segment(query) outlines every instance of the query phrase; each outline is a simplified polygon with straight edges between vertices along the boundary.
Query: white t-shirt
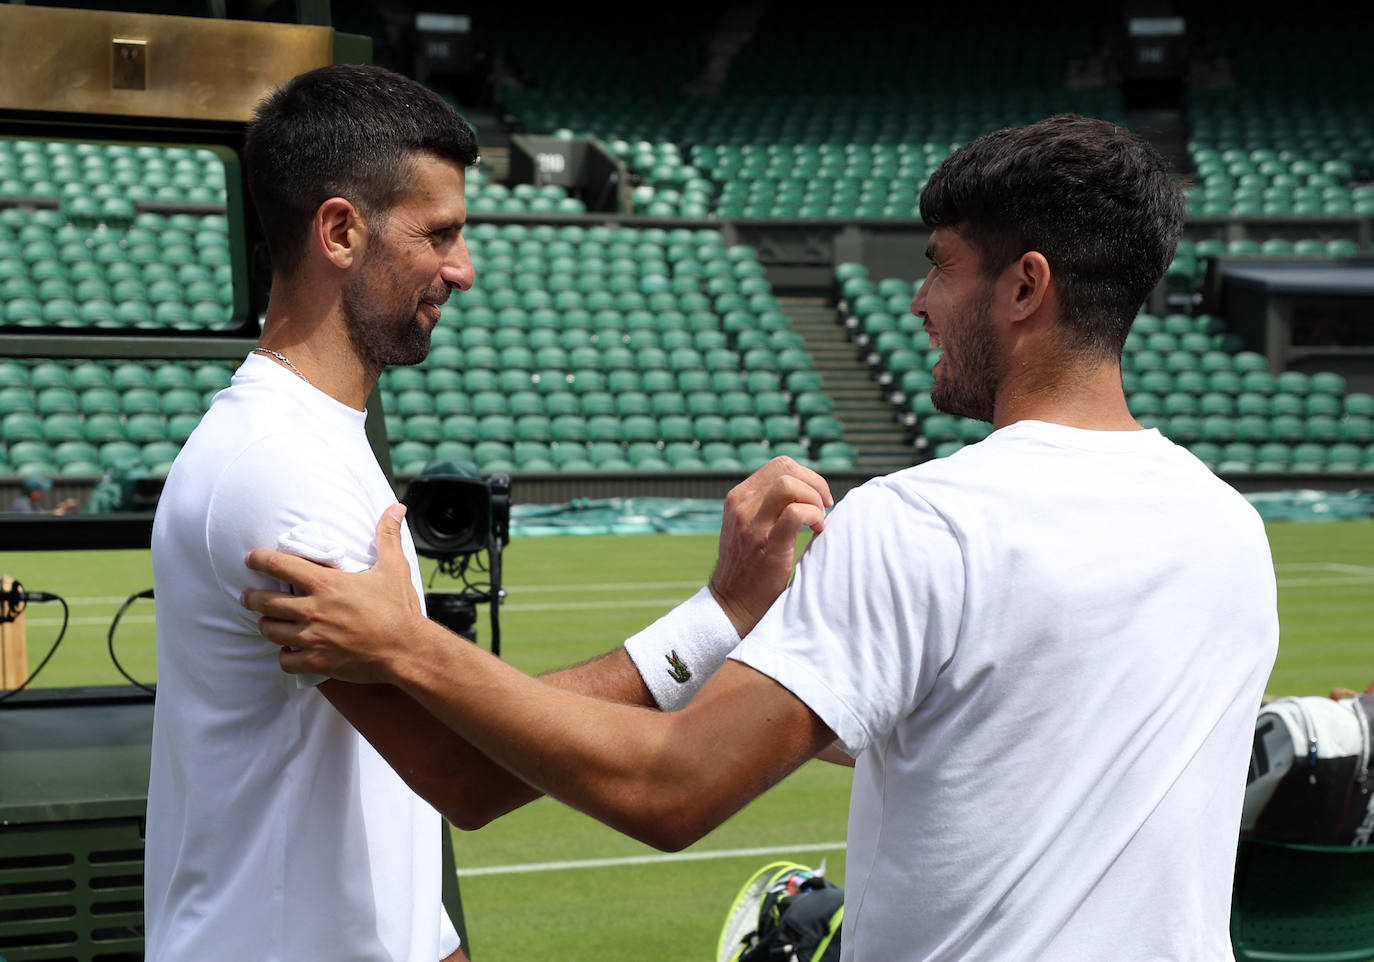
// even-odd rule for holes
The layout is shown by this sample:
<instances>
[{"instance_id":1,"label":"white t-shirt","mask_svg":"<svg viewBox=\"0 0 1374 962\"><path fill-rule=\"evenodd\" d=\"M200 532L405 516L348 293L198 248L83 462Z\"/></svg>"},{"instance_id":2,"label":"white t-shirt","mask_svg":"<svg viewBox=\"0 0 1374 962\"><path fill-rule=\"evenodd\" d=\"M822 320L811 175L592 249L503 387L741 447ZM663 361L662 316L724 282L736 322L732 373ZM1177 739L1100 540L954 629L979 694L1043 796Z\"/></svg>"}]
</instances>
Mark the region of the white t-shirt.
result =
<instances>
[{"instance_id":1,"label":"white t-shirt","mask_svg":"<svg viewBox=\"0 0 1374 962\"><path fill-rule=\"evenodd\" d=\"M366 440L363 413L342 405L261 355L249 355L228 388L220 393L174 463L159 503L153 533L159 683L155 709L145 862L146 941L148 962L355 960L362 962L438 962L459 943L441 902L441 821L319 692L279 670L276 647L257 632L257 615L238 605L245 587L284 587L244 567L249 549L276 546L279 536L306 522L320 522L324 535L347 549L340 568L363 569L375 561L375 522L395 498ZM408 530L403 538L417 593L423 594Z\"/></svg>"},{"instance_id":2,"label":"white t-shirt","mask_svg":"<svg viewBox=\"0 0 1374 962\"><path fill-rule=\"evenodd\" d=\"M1014 960L1210 962L1230 958L1228 924L1234 856L1254 720L1277 649L1276 587L1266 536L1256 511L1191 455L1153 431L1093 432L1040 422L1019 422L956 454L875 480L848 494L802 560L792 585L732 656L779 680L822 718L857 761L849 822L843 954L845 960Z\"/></svg>"}]
</instances>

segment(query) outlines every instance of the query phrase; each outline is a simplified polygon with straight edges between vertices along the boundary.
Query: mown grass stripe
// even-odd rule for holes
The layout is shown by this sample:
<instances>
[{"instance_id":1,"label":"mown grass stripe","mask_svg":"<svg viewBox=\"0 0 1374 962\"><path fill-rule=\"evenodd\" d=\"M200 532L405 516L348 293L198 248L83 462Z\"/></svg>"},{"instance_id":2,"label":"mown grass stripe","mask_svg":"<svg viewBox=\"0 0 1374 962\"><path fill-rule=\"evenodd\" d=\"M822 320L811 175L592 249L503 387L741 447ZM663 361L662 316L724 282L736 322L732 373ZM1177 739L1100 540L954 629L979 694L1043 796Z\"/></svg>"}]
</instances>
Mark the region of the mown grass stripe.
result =
<instances>
[{"instance_id":1,"label":"mown grass stripe","mask_svg":"<svg viewBox=\"0 0 1374 962\"><path fill-rule=\"evenodd\" d=\"M729 858L846 850L845 841L811 843L788 846L773 846L673 853L664 853L596 859L588 859L460 868L456 871L459 877L517 874L596 868L717 860Z\"/></svg>"}]
</instances>

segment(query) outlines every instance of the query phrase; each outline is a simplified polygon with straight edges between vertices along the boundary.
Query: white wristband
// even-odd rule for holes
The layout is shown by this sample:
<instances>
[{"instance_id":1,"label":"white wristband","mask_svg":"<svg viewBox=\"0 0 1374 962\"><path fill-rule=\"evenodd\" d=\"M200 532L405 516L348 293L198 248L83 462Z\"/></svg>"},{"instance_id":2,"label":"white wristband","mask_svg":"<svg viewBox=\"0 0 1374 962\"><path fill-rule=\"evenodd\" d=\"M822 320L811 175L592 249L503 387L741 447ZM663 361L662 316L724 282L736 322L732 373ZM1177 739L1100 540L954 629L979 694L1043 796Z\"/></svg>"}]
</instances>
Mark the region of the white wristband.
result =
<instances>
[{"instance_id":1,"label":"white wristband","mask_svg":"<svg viewBox=\"0 0 1374 962\"><path fill-rule=\"evenodd\" d=\"M740 640L736 629L706 586L700 591L649 626L625 641L624 646L661 710L670 711L683 707L737 646Z\"/></svg>"}]
</instances>

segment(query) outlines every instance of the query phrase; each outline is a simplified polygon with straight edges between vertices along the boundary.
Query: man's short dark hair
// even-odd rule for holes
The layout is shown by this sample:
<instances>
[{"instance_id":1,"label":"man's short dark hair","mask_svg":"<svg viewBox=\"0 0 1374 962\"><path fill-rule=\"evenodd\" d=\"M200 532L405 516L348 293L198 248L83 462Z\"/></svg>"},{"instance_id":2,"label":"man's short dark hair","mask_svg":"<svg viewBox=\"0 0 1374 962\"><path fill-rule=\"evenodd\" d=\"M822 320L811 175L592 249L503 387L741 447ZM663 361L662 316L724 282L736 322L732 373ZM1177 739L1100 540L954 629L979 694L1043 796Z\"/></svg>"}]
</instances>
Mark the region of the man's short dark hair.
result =
<instances>
[{"instance_id":1,"label":"man's short dark hair","mask_svg":"<svg viewBox=\"0 0 1374 962\"><path fill-rule=\"evenodd\" d=\"M247 130L244 157L249 187L267 239L276 272L291 273L302 261L307 227L321 204L333 196L343 197L356 205L375 232L392 206L410 186L415 156L429 153L466 167L478 162L476 138L469 124L437 94L411 79L376 66L333 65L299 75L261 101Z\"/></svg>"},{"instance_id":2,"label":"man's short dark hair","mask_svg":"<svg viewBox=\"0 0 1374 962\"><path fill-rule=\"evenodd\" d=\"M1186 209L1168 162L1146 140L1110 122L1063 114L1028 126L1004 129L985 135L955 151L933 174L921 195L920 213L927 226L952 228L977 251L985 277L996 277L1027 251L1043 253L1056 280L1062 320L1078 348L1105 356L1119 356L1133 319L1173 259Z\"/></svg>"}]
</instances>

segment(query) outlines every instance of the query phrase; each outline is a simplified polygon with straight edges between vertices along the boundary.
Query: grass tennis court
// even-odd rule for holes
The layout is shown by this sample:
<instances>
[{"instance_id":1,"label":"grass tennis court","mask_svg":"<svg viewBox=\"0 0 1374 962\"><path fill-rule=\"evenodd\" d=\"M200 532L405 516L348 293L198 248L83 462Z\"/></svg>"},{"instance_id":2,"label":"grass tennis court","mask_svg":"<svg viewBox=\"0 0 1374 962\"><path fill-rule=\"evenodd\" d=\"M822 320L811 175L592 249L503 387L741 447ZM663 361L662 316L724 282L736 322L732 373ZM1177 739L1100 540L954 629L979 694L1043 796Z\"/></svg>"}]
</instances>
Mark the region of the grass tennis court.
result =
<instances>
[{"instance_id":1,"label":"grass tennis court","mask_svg":"<svg viewBox=\"0 0 1374 962\"><path fill-rule=\"evenodd\" d=\"M455 842L474 957L481 962L551 958L620 960L712 958L721 920L738 887L753 869L777 856L828 862L833 876L842 881L849 771L813 762L682 855L663 856L555 803L538 802L477 833L458 833ZM640 535L519 539L506 552L506 587L510 594L502 619L503 652L509 662L536 673L599 653L651 620L703 583L714 560L715 536ZM1323 693L1335 685L1363 688L1374 676L1374 521L1272 524L1268 528L1276 562L1283 633L1278 662L1269 687L1271 694ZM62 593L72 605L72 624L61 647L38 681L39 687L123 683L105 651L108 624L124 598L153 584L147 551L6 553L0 567L32 589ZM116 638L116 652L134 678L154 680L152 601L139 601L127 613ZM29 609L30 667L36 666L58 630L60 610L51 604ZM489 631L484 611L478 620L484 644Z\"/></svg>"}]
</instances>

